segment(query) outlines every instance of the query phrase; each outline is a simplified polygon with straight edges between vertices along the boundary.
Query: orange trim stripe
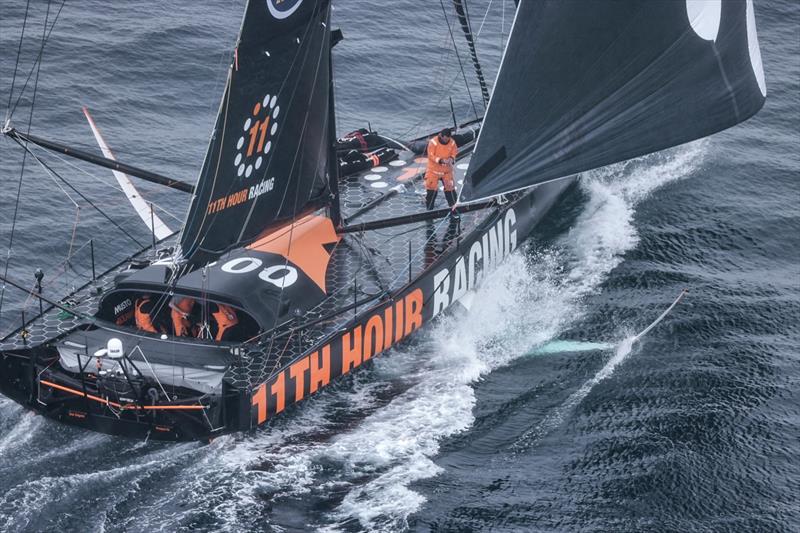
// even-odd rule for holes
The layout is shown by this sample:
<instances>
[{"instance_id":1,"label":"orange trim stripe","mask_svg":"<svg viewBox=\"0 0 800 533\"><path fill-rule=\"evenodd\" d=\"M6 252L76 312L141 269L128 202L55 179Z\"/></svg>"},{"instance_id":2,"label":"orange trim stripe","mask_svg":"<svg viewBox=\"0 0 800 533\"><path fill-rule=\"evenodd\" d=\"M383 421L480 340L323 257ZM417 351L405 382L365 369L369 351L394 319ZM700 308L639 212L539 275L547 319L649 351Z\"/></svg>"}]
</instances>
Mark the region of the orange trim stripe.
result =
<instances>
[{"instance_id":1,"label":"orange trim stripe","mask_svg":"<svg viewBox=\"0 0 800 533\"><path fill-rule=\"evenodd\" d=\"M52 382L40 379L40 383L49 387L93 400L106 405L125 410L138 410L142 409L147 410L202 410L206 407L202 405L162 405L148 406L124 405L102 398L92 395Z\"/></svg>"},{"instance_id":2,"label":"orange trim stripe","mask_svg":"<svg viewBox=\"0 0 800 533\"><path fill-rule=\"evenodd\" d=\"M204 410L206 407L202 405L160 405L148 406L124 405L120 407L124 410L135 410L139 409L150 410Z\"/></svg>"}]
</instances>

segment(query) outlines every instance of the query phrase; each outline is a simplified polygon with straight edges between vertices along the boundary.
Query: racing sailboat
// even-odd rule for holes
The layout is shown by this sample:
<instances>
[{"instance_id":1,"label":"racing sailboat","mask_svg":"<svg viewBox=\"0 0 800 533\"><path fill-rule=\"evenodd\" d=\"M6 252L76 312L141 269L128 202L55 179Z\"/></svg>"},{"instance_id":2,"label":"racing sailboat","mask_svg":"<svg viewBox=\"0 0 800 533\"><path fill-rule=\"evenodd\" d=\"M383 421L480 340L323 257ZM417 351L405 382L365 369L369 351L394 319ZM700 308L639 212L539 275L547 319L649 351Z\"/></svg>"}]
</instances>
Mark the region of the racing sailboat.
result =
<instances>
[{"instance_id":1,"label":"racing sailboat","mask_svg":"<svg viewBox=\"0 0 800 533\"><path fill-rule=\"evenodd\" d=\"M330 23L331 0L249 0L202 169L195 186L4 126L3 133L23 145L31 143L192 194L191 205L181 230L103 274L61 302L43 298L42 311L0 341L0 392L30 409L69 424L116 435L165 440L197 440L258 427L408 337L469 294L496 265L515 250L581 172L698 139L745 121L764 105L766 90L751 0L595 0L520 0L484 118L459 134L458 178L463 184L456 207L426 210L415 190L425 169L424 138L402 142L365 129L336 139L332 49L343 37ZM463 1L455 0L457 12L463 16Z\"/></svg>"}]
</instances>

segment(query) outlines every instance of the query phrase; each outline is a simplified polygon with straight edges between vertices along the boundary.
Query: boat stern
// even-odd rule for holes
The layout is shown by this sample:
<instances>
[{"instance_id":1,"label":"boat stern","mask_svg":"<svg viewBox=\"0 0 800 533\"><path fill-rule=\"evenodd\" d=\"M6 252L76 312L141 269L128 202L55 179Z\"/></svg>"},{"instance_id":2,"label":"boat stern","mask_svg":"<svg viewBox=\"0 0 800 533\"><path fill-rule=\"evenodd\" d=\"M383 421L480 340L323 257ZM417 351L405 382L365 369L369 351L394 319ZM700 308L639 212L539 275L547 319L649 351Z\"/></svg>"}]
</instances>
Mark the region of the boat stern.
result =
<instances>
[{"instance_id":1,"label":"boat stern","mask_svg":"<svg viewBox=\"0 0 800 533\"><path fill-rule=\"evenodd\" d=\"M241 419L249 426L249 405L241 406L241 394L222 379L229 366L229 350L197 342L187 342L139 336L85 325L62 337L34 346L0 350L0 393L20 404L54 420L104 433L132 438L177 441L204 440L239 429Z\"/></svg>"}]
</instances>

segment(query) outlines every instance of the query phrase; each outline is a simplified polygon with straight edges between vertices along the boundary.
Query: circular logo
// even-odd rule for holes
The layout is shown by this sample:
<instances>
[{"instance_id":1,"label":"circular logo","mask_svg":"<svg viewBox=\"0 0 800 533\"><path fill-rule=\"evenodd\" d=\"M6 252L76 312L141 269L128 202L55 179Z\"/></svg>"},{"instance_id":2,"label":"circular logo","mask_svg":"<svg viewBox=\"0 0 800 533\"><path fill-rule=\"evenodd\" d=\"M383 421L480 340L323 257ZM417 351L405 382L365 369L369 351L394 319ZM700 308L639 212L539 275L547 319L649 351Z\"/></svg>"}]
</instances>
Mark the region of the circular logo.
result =
<instances>
[{"instance_id":1,"label":"circular logo","mask_svg":"<svg viewBox=\"0 0 800 533\"><path fill-rule=\"evenodd\" d=\"M253 171L260 169L264 161L264 157L269 153L272 147L272 141L278 128L278 118L280 111L280 106L276 104L277 96L267 94L262 100L254 105L251 116L246 119L243 126L243 134L237 141L237 153L234 160L234 165L237 170L237 176L249 178Z\"/></svg>"},{"instance_id":2,"label":"circular logo","mask_svg":"<svg viewBox=\"0 0 800 533\"><path fill-rule=\"evenodd\" d=\"M290 16L298 9L302 2L302 0L266 0L268 8L272 16L278 19L284 19Z\"/></svg>"}]
</instances>

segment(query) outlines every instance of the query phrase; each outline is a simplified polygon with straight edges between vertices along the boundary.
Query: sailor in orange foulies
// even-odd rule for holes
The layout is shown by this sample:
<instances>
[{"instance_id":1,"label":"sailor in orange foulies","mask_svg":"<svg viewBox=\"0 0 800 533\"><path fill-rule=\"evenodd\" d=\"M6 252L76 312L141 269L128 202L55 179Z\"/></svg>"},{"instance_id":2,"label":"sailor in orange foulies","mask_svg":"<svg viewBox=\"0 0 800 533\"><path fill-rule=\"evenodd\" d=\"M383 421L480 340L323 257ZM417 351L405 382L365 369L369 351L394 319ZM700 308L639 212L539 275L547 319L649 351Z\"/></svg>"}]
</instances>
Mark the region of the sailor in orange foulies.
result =
<instances>
[{"instance_id":1,"label":"sailor in orange foulies","mask_svg":"<svg viewBox=\"0 0 800 533\"><path fill-rule=\"evenodd\" d=\"M176 297L170 304L171 312L171 316L173 324L173 331L175 336L189 336L192 332L192 327L190 315L195 303L194 298Z\"/></svg>"},{"instance_id":2,"label":"sailor in orange foulies","mask_svg":"<svg viewBox=\"0 0 800 533\"><path fill-rule=\"evenodd\" d=\"M217 326L217 330L214 338L218 341L226 340L230 335L231 329L235 327L239 322L236 312L233 308L224 304L218 303L216 304L217 310L211 313Z\"/></svg>"},{"instance_id":3,"label":"sailor in orange foulies","mask_svg":"<svg viewBox=\"0 0 800 533\"><path fill-rule=\"evenodd\" d=\"M428 162L425 177L426 199L426 206L428 210L433 209L438 191L439 181L443 181L445 196L450 207L454 205L456 201L453 167L458 150L455 142L452 138L450 128L444 128L440 133L429 141L427 149Z\"/></svg>"},{"instance_id":4,"label":"sailor in orange foulies","mask_svg":"<svg viewBox=\"0 0 800 533\"><path fill-rule=\"evenodd\" d=\"M150 294L145 294L136 300L134 314L136 327L141 330L152 333L156 333L159 331L154 323L152 298Z\"/></svg>"}]
</instances>

